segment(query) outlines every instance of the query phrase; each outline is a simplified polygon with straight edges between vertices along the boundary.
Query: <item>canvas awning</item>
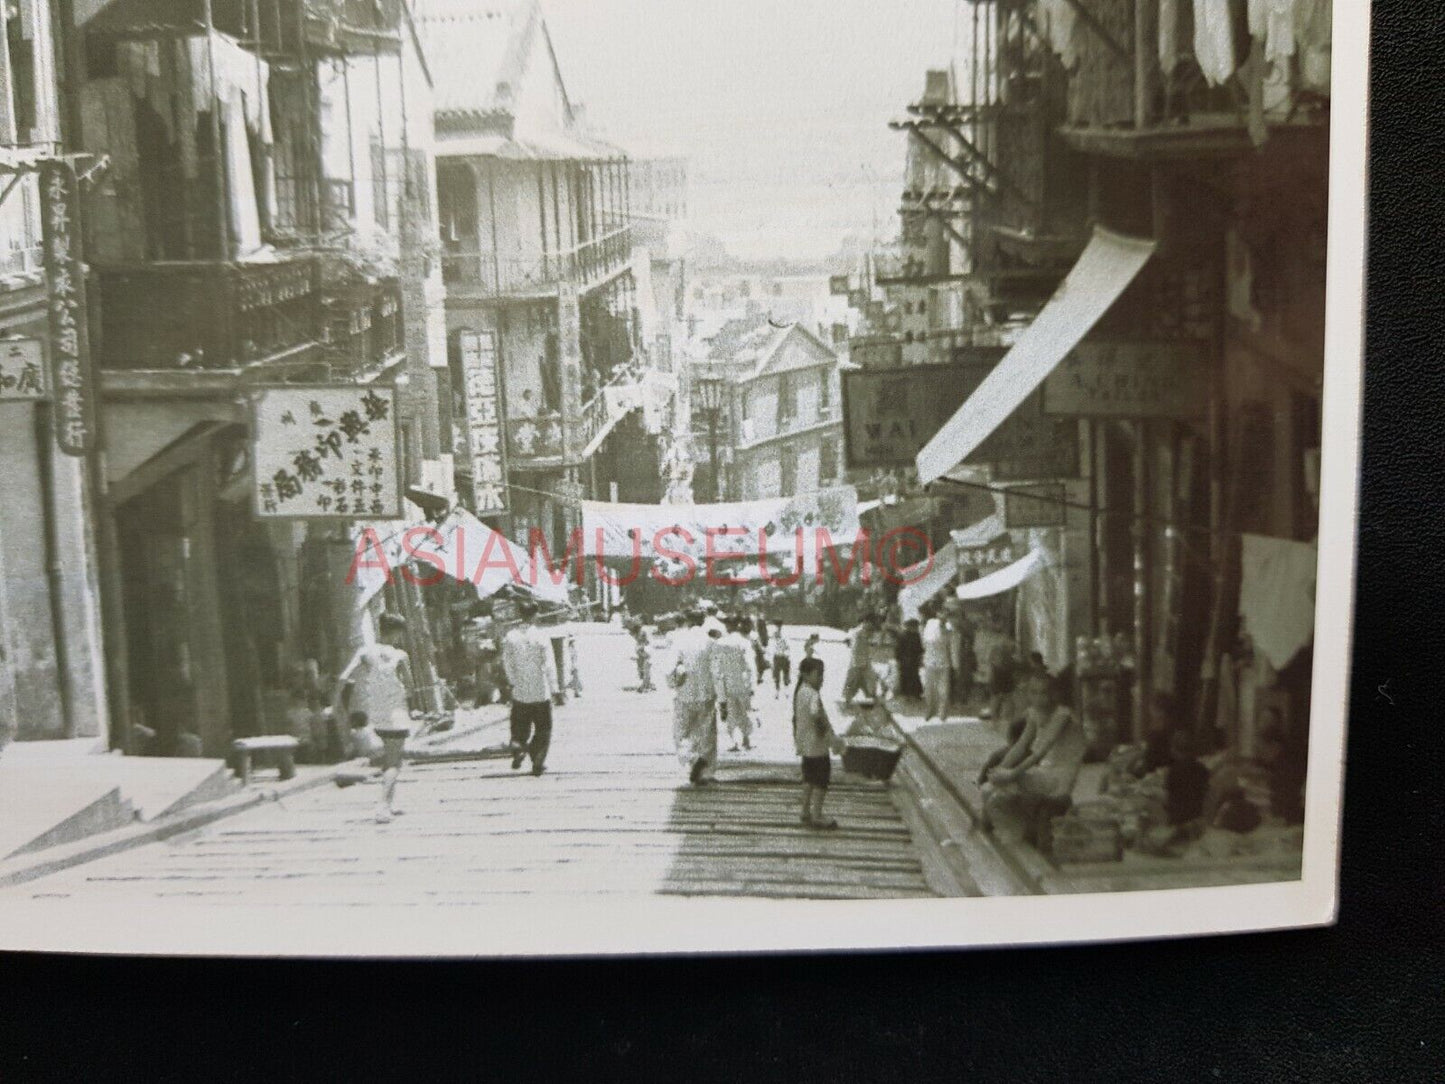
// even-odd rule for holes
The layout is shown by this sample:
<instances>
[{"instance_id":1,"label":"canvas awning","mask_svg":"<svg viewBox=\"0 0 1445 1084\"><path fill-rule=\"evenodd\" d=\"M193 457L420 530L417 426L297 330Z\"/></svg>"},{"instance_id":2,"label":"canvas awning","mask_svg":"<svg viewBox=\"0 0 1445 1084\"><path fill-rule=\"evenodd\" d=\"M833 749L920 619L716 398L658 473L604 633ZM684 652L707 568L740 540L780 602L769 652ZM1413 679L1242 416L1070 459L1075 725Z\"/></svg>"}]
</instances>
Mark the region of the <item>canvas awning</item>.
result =
<instances>
[{"instance_id":1,"label":"canvas awning","mask_svg":"<svg viewBox=\"0 0 1445 1084\"><path fill-rule=\"evenodd\" d=\"M899 590L898 603L905 619L917 617L923 605L946 587L957 573L957 553L954 544L950 542L941 548L933 555L931 567L924 572L925 562L902 571L900 578L906 582ZM921 578L913 582L907 582L917 573L922 573Z\"/></svg>"},{"instance_id":2,"label":"canvas awning","mask_svg":"<svg viewBox=\"0 0 1445 1084\"><path fill-rule=\"evenodd\" d=\"M1018 586L1044 566L1045 554L1037 548L1021 559L1003 568L957 588L956 595L960 600L966 601L994 596Z\"/></svg>"},{"instance_id":3,"label":"canvas awning","mask_svg":"<svg viewBox=\"0 0 1445 1084\"><path fill-rule=\"evenodd\" d=\"M959 465L1011 415L1076 346L1130 284L1155 251L1156 241L1129 237L1097 227L1087 247L1062 284L1018 340L962 406L915 457L920 483L928 484Z\"/></svg>"}]
</instances>

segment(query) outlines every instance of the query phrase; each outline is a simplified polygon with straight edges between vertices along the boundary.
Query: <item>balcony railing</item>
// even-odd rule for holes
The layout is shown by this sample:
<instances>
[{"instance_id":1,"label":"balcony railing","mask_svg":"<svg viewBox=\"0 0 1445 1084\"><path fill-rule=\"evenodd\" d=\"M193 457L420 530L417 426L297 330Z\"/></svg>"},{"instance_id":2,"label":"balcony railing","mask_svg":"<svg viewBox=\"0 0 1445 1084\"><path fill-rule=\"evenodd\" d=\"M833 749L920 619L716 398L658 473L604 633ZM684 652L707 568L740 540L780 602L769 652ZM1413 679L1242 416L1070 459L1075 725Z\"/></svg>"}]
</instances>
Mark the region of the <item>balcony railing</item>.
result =
<instances>
[{"instance_id":1,"label":"balcony railing","mask_svg":"<svg viewBox=\"0 0 1445 1084\"><path fill-rule=\"evenodd\" d=\"M522 259L503 257L489 250L463 250L444 254L442 258L444 281L453 288L471 288L490 296L525 296L551 293L561 281L572 282L584 286L603 281L626 267L631 255L630 227L623 226L601 237L571 249Z\"/></svg>"},{"instance_id":2,"label":"balcony railing","mask_svg":"<svg viewBox=\"0 0 1445 1084\"><path fill-rule=\"evenodd\" d=\"M630 403L631 396L624 393L640 385L640 372L635 367L624 370L596 392L574 418L553 410L536 416L508 418L507 445L509 461L515 465L536 466L586 457L609 431L641 402Z\"/></svg>"},{"instance_id":3,"label":"balcony railing","mask_svg":"<svg viewBox=\"0 0 1445 1084\"><path fill-rule=\"evenodd\" d=\"M283 262L248 265L207 262L163 263L99 269L100 336L98 360L102 367L119 371L233 370L285 360L289 366L318 366L317 379L338 368L353 372L372 370L394 359L404 347L400 289L396 279L361 285L323 285L318 258L307 255Z\"/></svg>"}]
</instances>

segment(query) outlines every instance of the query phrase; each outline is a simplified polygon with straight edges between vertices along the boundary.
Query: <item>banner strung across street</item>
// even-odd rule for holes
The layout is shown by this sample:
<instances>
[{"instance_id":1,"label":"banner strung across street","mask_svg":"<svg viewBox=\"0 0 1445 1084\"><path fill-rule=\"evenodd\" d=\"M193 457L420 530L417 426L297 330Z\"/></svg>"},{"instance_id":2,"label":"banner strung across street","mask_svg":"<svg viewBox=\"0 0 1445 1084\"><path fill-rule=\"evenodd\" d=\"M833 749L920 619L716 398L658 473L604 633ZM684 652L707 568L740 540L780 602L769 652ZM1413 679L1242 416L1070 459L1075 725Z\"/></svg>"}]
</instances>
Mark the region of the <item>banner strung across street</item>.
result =
<instances>
[{"instance_id":1,"label":"banner strung across street","mask_svg":"<svg viewBox=\"0 0 1445 1084\"><path fill-rule=\"evenodd\" d=\"M253 398L252 456L255 511L258 516L274 518L389 518L402 516L401 476L395 389L364 386L288 386L259 390Z\"/></svg>"},{"instance_id":2,"label":"banner strung across street","mask_svg":"<svg viewBox=\"0 0 1445 1084\"><path fill-rule=\"evenodd\" d=\"M776 552L786 561L793 558L798 529L802 529L806 554L811 552L820 530L835 544L852 544L859 531L856 490L848 485L803 495L757 501L679 506L613 503L582 501L584 543L589 554L632 559L640 547L642 556L705 558L710 550L715 557Z\"/></svg>"}]
</instances>

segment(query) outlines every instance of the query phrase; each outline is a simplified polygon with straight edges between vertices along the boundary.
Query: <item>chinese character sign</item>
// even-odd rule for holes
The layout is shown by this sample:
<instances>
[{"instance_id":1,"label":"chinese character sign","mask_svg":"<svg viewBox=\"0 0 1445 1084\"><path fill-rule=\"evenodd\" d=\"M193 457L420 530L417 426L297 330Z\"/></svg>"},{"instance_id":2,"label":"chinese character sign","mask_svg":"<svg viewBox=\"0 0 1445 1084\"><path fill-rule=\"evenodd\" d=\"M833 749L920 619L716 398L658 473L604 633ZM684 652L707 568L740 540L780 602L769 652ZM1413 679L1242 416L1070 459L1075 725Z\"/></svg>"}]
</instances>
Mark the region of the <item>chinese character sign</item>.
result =
<instances>
[{"instance_id":1,"label":"chinese character sign","mask_svg":"<svg viewBox=\"0 0 1445 1084\"><path fill-rule=\"evenodd\" d=\"M505 512L507 503L503 429L498 392L496 342L493 333L463 331L459 338L460 352L466 407L468 452L472 475L475 513L481 515Z\"/></svg>"},{"instance_id":2,"label":"chinese character sign","mask_svg":"<svg viewBox=\"0 0 1445 1084\"><path fill-rule=\"evenodd\" d=\"M84 278L78 250L79 239L76 219L77 181L71 163L60 159L43 161L40 171L41 208L43 232L43 260L47 281L51 339L51 377L57 444L66 455L85 455L91 447L95 425L93 391L87 335Z\"/></svg>"},{"instance_id":3,"label":"chinese character sign","mask_svg":"<svg viewBox=\"0 0 1445 1084\"><path fill-rule=\"evenodd\" d=\"M41 344L37 339L0 339L0 400L40 400L46 397L46 383L43 365Z\"/></svg>"},{"instance_id":4,"label":"chinese character sign","mask_svg":"<svg viewBox=\"0 0 1445 1084\"><path fill-rule=\"evenodd\" d=\"M297 387L262 389L253 400L254 507L258 516L289 518L400 518L402 510L395 389L366 386L338 387Z\"/></svg>"}]
</instances>

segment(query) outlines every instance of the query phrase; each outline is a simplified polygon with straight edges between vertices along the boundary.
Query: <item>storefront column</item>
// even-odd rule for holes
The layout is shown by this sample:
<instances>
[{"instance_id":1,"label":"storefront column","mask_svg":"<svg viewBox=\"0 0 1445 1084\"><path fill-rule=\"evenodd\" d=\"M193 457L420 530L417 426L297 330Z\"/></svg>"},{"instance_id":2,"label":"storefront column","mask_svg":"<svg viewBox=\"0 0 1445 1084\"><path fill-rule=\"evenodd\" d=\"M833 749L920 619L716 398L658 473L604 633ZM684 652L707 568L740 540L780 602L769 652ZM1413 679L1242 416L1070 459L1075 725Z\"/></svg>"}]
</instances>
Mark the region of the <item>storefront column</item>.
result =
<instances>
[{"instance_id":1,"label":"storefront column","mask_svg":"<svg viewBox=\"0 0 1445 1084\"><path fill-rule=\"evenodd\" d=\"M1134 563L1134 653L1135 657L1133 738L1137 741L1143 739L1149 731L1150 693L1152 685L1152 636L1151 537L1152 531L1150 471L1149 423L1141 420L1133 423L1134 438L1133 459L1134 503L1133 515Z\"/></svg>"}]
</instances>

